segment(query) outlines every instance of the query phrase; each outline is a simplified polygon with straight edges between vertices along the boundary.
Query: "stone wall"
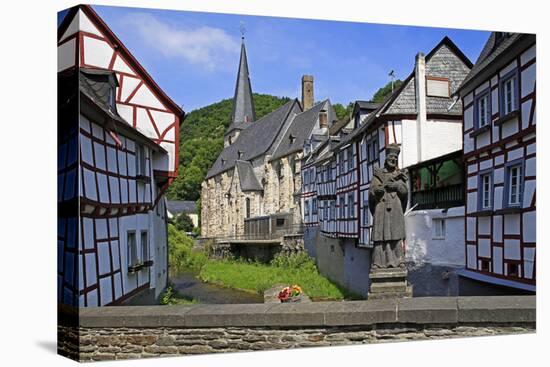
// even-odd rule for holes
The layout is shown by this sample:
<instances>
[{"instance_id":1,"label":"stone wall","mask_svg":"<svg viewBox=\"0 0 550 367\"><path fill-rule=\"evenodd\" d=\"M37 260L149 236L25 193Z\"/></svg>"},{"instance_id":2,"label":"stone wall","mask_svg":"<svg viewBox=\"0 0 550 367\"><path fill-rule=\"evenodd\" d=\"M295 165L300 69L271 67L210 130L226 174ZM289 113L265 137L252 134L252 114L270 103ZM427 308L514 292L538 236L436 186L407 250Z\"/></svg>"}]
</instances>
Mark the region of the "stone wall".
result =
<instances>
[{"instance_id":1,"label":"stone wall","mask_svg":"<svg viewBox=\"0 0 550 367\"><path fill-rule=\"evenodd\" d=\"M284 304L213 305L122 307L87 308L79 310L78 326L72 327L60 324L58 348L60 354L82 361L127 359L209 353L262 350L375 343L393 341L420 340L525 333L535 332L535 296L506 296L502 297L450 297L338 302L323 302Z\"/></svg>"}]
</instances>

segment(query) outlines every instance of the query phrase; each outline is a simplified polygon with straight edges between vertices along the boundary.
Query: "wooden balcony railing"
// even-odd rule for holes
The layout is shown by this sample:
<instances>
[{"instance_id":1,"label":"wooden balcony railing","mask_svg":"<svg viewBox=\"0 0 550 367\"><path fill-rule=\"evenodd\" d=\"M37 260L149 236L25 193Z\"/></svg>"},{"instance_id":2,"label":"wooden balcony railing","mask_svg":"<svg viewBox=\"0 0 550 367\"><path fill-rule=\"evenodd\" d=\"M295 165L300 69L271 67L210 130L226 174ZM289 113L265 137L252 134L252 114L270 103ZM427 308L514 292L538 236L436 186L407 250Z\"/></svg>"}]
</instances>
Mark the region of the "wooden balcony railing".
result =
<instances>
[{"instance_id":1,"label":"wooden balcony railing","mask_svg":"<svg viewBox=\"0 0 550 367\"><path fill-rule=\"evenodd\" d=\"M436 188L413 192L412 195L412 201L411 206L417 204L416 209L420 210L427 209L443 209L465 205L464 190L463 184L457 184L444 187Z\"/></svg>"}]
</instances>

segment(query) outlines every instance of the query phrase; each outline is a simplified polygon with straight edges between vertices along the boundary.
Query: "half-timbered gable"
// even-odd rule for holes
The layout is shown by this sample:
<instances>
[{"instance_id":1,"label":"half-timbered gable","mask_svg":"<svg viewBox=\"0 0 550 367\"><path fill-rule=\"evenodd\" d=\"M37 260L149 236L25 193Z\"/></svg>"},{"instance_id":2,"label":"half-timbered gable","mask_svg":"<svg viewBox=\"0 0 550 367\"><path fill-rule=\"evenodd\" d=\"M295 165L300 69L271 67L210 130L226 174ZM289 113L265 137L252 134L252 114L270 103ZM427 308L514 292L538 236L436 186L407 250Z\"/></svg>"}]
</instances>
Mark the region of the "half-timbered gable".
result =
<instances>
[{"instance_id":1,"label":"half-timbered gable","mask_svg":"<svg viewBox=\"0 0 550 367\"><path fill-rule=\"evenodd\" d=\"M87 5L81 5L70 9L63 22L58 29L58 72L63 72L75 68L89 68L114 71L118 81L118 85L113 96L119 115L133 127L162 147L168 154L157 160L153 161L153 169L159 174L171 178L175 178L178 172L179 138L179 127L183 114L182 109L168 97L110 29L91 7Z\"/></svg>"},{"instance_id":2,"label":"half-timbered gable","mask_svg":"<svg viewBox=\"0 0 550 367\"><path fill-rule=\"evenodd\" d=\"M102 306L126 302L147 303L155 302L167 283L167 251L166 210L163 194L178 168L176 150L179 122L184 113L160 89L97 15L89 6L78 6L69 11L60 27L58 41L60 106L59 123L60 131L69 126L69 136L60 140L59 153L61 158L58 184L62 198L70 195L75 204L72 215L65 218L66 204L62 203L59 219L60 239L66 242L59 250L61 264L59 301L83 307ZM121 100L125 75L130 74L140 81L132 93L138 97ZM137 116L149 116L150 127L162 127L162 134L147 133ZM129 105L134 111L133 120L123 113ZM151 116L160 117L157 125ZM73 278L69 285L69 273ZM68 108L73 115L65 113ZM80 160L73 160L77 154Z\"/></svg>"},{"instance_id":3,"label":"half-timbered gable","mask_svg":"<svg viewBox=\"0 0 550 367\"><path fill-rule=\"evenodd\" d=\"M489 38L475 65L459 90L464 109L464 156L467 175L466 226L466 267L465 276L483 281L535 291L536 206L535 202L536 174L536 42L535 35L493 32Z\"/></svg>"}]
</instances>

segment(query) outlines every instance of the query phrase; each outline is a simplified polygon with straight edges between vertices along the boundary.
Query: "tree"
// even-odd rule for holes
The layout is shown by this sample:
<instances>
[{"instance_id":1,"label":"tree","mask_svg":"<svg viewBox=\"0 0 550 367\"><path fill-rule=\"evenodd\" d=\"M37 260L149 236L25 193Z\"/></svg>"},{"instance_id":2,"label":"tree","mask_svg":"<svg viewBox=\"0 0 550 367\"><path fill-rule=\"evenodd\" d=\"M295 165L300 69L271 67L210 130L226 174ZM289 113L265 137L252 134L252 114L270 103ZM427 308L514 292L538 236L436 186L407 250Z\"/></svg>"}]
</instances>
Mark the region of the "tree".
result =
<instances>
[{"instance_id":1,"label":"tree","mask_svg":"<svg viewBox=\"0 0 550 367\"><path fill-rule=\"evenodd\" d=\"M189 215L185 213L182 213L175 218L175 225L178 230L185 232L192 232L194 227L193 223Z\"/></svg>"},{"instance_id":2,"label":"tree","mask_svg":"<svg viewBox=\"0 0 550 367\"><path fill-rule=\"evenodd\" d=\"M386 98L388 96L392 93L392 82L388 82L385 86L379 89L378 90L373 96L371 100L374 102L383 102ZM398 79L394 81L394 91L402 85L402 81Z\"/></svg>"},{"instance_id":3,"label":"tree","mask_svg":"<svg viewBox=\"0 0 550 367\"><path fill-rule=\"evenodd\" d=\"M353 104L354 103L350 102L345 109L342 104L339 103L333 104L333 107L337 116L337 117L339 120L347 116L351 113L351 111L353 108Z\"/></svg>"}]
</instances>

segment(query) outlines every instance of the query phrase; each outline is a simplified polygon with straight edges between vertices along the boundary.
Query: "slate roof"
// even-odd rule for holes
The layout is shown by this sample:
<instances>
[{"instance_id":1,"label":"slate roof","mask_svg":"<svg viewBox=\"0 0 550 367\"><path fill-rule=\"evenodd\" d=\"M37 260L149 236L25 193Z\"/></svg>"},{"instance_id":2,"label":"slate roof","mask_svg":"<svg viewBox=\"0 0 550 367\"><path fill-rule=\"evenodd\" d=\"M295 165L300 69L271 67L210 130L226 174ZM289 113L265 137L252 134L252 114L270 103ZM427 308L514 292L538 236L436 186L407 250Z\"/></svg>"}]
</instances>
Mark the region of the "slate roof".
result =
<instances>
[{"instance_id":1,"label":"slate roof","mask_svg":"<svg viewBox=\"0 0 550 367\"><path fill-rule=\"evenodd\" d=\"M469 72L472 65L470 61L448 37L444 37L442 41L425 57L426 67L425 72L426 76L445 77L449 77L451 90L451 95L456 92ZM335 147L337 148L343 146L349 141L361 134L369 128L376 119L382 116L386 116L408 114L416 114L415 74L414 69L404 81L401 86L386 98L379 108L370 114L362 125L354 130L348 135L342 138L342 142ZM432 97L426 96L426 114L462 115L462 105L460 100L449 111L449 107L453 104L453 98Z\"/></svg>"},{"instance_id":2,"label":"slate roof","mask_svg":"<svg viewBox=\"0 0 550 367\"><path fill-rule=\"evenodd\" d=\"M226 132L226 134L236 129L243 129L247 123L250 123L256 120L255 112L252 95L252 90L250 80L244 39L241 46L241 50L239 66L233 101L232 119L231 124Z\"/></svg>"},{"instance_id":3,"label":"slate roof","mask_svg":"<svg viewBox=\"0 0 550 367\"><path fill-rule=\"evenodd\" d=\"M288 102L276 110L266 115L260 119L252 123L242 130L234 143L223 150L208 172L206 178L210 178L234 167L237 160L241 160L245 161L253 159L274 149L274 143L276 138L279 134L282 127L287 119L292 117L293 114L301 112L298 100L295 99ZM225 160L225 164L221 163Z\"/></svg>"},{"instance_id":4,"label":"slate roof","mask_svg":"<svg viewBox=\"0 0 550 367\"><path fill-rule=\"evenodd\" d=\"M350 116L347 116L335 122L329 129L329 135L333 136L334 135L335 135L344 127L350 122Z\"/></svg>"},{"instance_id":5,"label":"slate roof","mask_svg":"<svg viewBox=\"0 0 550 367\"><path fill-rule=\"evenodd\" d=\"M329 107L327 111L327 118L329 123L334 120L336 116L327 99L314 105L310 109L296 115L284 135L272 156L271 161L281 158L295 152L302 150L305 142L309 137L318 119L319 113L325 106L328 102ZM291 135L294 139L290 139Z\"/></svg>"},{"instance_id":6,"label":"slate roof","mask_svg":"<svg viewBox=\"0 0 550 367\"><path fill-rule=\"evenodd\" d=\"M254 172L253 167L251 163L247 161L237 160L236 163L236 170L237 168L240 183L241 191L245 192L248 191L262 191L263 189Z\"/></svg>"},{"instance_id":7,"label":"slate roof","mask_svg":"<svg viewBox=\"0 0 550 367\"><path fill-rule=\"evenodd\" d=\"M477 76L490 66L498 58L504 55L507 51L511 49L513 45L521 41L532 39L533 44L535 41L535 36L531 34L510 33L506 36L497 44L497 32L492 32L482 50L475 64L460 86L461 90L470 83Z\"/></svg>"},{"instance_id":8,"label":"slate roof","mask_svg":"<svg viewBox=\"0 0 550 367\"><path fill-rule=\"evenodd\" d=\"M178 215L182 213L190 214L196 212L196 205L195 201L172 200L168 200L166 204L167 206L167 210L174 215Z\"/></svg>"}]
</instances>

